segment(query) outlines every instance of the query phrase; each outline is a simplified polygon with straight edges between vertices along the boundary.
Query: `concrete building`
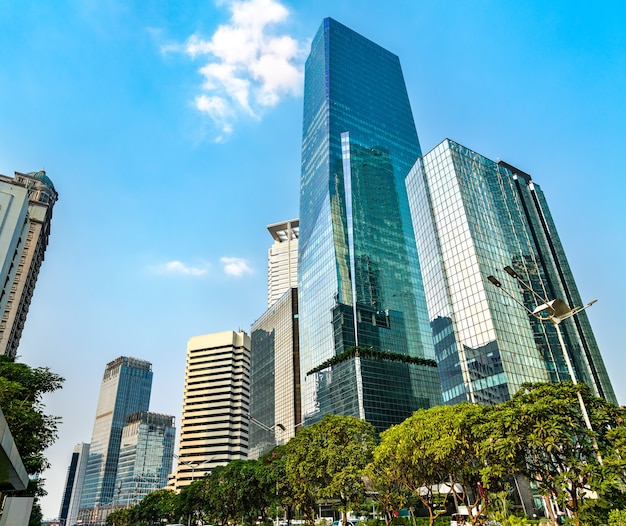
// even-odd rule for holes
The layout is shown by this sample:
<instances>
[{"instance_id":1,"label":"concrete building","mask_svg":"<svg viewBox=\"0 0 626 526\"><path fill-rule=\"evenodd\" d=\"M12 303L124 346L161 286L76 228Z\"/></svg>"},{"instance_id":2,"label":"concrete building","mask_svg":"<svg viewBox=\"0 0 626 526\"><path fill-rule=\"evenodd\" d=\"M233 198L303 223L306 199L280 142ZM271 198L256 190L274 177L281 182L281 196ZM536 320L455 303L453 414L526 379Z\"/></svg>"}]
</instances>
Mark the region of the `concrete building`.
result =
<instances>
[{"instance_id":1,"label":"concrete building","mask_svg":"<svg viewBox=\"0 0 626 526\"><path fill-rule=\"evenodd\" d=\"M0 274L0 311L2 315L0 319L0 353L15 357L38 276L48 242L53 206L59 197L53 184L44 171L25 174L16 172L13 178L0 174Z\"/></svg>"},{"instance_id":2,"label":"concrete building","mask_svg":"<svg viewBox=\"0 0 626 526\"><path fill-rule=\"evenodd\" d=\"M268 308L281 298L289 289L297 287L298 249L299 223L298 219L287 221L270 225L267 228L275 241L268 251Z\"/></svg>"},{"instance_id":3,"label":"concrete building","mask_svg":"<svg viewBox=\"0 0 626 526\"><path fill-rule=\"evenodd\" d=\"M223 332L193 337L188 341L178 462L173 484L176 490L207 474L216 466L225 464L233 460L247 458L248 446L250 383L250 336L244 332Z\"/></svg>"}]
</instances>

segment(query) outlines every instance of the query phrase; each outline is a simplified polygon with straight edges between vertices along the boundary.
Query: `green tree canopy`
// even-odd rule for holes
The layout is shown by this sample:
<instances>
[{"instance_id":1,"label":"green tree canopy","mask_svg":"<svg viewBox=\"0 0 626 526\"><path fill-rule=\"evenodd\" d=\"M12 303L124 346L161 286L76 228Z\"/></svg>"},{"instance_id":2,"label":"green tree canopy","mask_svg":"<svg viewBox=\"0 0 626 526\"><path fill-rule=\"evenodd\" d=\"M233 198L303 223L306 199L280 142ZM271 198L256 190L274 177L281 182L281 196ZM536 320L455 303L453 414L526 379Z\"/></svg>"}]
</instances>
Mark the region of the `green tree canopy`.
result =
<instances>
[{"instance_id":1,"label":"green tree canopy","mask_svg":"<svg viewBox=\"0 0 626 526\"><path fill-rule=\"evenodd\" d=\"M452 496L478 511L484 500L479 484L481 467L480 450L481 439L477 431L485 418L487 407L466 403L453 406L441 406L419 410L403 422L381 433L381 442L374 452L374 461L368 469L387 478L387 484L409 489L428 510L431 524L446 511L445 506L448 497Z\"/></svg>"},{"instance_id":2,"label":"green tree canopy","mask_svg":"<svg viewBox=\"0 0 626 526\"><path fill-rule=\"evenodd\" d=\"M339 499L341 512L347 512L364 499L365 487L362 471L370 461L372 453L377 441L376 431L370 423L351 416L327 415L319 422L300 430L287 446L287 475L302 504L312 497L322 499Z\"/></svg>"},{"instance_id":3,"label":"green tree canopy","mask_svg":"<svg viewBox=\"0 0 626 526\"><path fill-rule=\"evenodd\" d=\"M0 405L25 467L28 475L38 475L49 467L49 463L43 454L44 450L54 443L58 435L58 425L61 418L45 414L42 399L44 394L52 392L60 388L64 379L47 368L32 368L25 364L16 362L13 358L2 355L0 359Z\"/></svg>"},{"instance_id":4,"label":"green tree canopy","mask_svg":"<svg viewBox=\"0 0 626 526\"><path fill-rule=\"evenodd\" d=\"M501 477L514 472L522 473L535 480L545 492L555 496L561 508L566 508L571 512L575 523L579 524L579 514L589 496L596 495L601 499L615 493L616 486L623 483L623 473L613 467L623 452L617 449L620 445L612 439L623 426L624 410L591 394L589 388L583 384L565 382L558 384L524 384L516 394L507 402L494 406L483 429L485 438L484 451L488 467L484 470L492 477ZM586 427L577 396L578 391L582 394L592 425L592 431ZM601 462L601 457L607 458L606 462Z\"/></svg>"}]
</instances>

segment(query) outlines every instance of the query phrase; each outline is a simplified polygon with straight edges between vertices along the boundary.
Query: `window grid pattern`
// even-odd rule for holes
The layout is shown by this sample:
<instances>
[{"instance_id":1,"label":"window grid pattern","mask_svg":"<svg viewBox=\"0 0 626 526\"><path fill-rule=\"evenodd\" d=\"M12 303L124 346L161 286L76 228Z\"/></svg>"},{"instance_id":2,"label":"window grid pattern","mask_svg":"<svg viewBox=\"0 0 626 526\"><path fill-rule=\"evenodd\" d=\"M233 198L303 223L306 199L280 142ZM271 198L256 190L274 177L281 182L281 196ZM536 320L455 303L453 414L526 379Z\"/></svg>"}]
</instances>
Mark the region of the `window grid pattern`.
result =
<instances>
[{"instance_id":1,"label":"window grid pattern","mask_svg":"<svg viewBox=\"0 0 626 526\"><path fill-rule=\"evenodd\" d=\"M442 401L435 368L411 365L398 368L396 362L348 361L308 376L306 372L356 343L356 329L359 344L416 357L435 358L432 343L404 180L404 176L421 153L398 57L331 19L326 19L314 40L305 70L305 83L299 252L299 278L303 416L305 423L313 422L330 412L364 417L381 430L404 419L419 407L428 407Z\"/></svg>"}]
</instances>

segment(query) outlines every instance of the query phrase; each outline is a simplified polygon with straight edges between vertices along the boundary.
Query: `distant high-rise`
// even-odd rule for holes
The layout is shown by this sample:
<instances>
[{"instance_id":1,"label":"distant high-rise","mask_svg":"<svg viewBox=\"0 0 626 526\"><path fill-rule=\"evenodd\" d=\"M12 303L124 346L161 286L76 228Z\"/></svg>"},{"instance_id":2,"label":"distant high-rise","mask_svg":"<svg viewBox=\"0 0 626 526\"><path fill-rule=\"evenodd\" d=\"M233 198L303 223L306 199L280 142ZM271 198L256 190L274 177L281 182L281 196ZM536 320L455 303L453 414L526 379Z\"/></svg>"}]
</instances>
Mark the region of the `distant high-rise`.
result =
<instances>
[{"instance_id":1,"label":"distant high-rise","mask_svg":"<svg viewBox=\"0 0 626 526\"><path fill-rule=\"evenodd\" d=\"M300 381L298 297L296 288L291 288L262 315L251 327L250 376L250 408L251 422L249 428L249 458L257 458L278 444L283 444L293 437L297 428L301 424Z\"/></svg>"},{"instance_id":2,"label":"distant high-rise","mask_svg":"<svg viewBox=\"0 0 626 526\"><path fill-rule=\"evenodd\" d=\"M299 220L297 219L270 225L267 228L275 241L268 251L268 307L270 307L284 295L289 289L297 287L298 248Z\"/></svg>"},{"instance_id":3,"label":"distant high-rise","mask_svg":"<svg viewBox=\"0 0 626 526\"><path fill-rule=\"evenodd\" d=\"M0 353L15 357L24 326L40 268L48 242L53 207L58 198L54 185L43 170L26 174L16 172L13 178L0 174L0 259L1 271L0 310L2 314L0 321Z\"/></svg>"},{"instance_id":4,"label":"distant high-rise","mask_svg":"<svg viewBox=\"0 0 626 526\"><path fill-rule=\"evenodd\" d=\"M59 514L59 521L62 526L68 526L76 524L86 469L89 453L89 444L82 443L75 446L72 455L70 463L67 473L66 482Z\"/></svg>"},{"instance_id":5,"label":"distant high-rise","mask_svg":"<svg viewBox=\"0 0 626 526\"><path fill-rule=\"evenodd\" d=\"M115 505L116 479L118 462L123 429L129 416L139 411L148 411L150 398L153 374L150 362L130 357L120 357L107 364L101 385L93 430L78 519L85 525L103 523Z\"/></svg>"},{"instance_id":6,"label":"distant high-rise","mask_svg":"<svg viewBox=\"0 0 626 526\"><path fill-rule=\"evenodd\" d=\"M305 68L298 280L303 421L308 425L329 413L352 415L371 421L379 431L404 420L419 408L426 408L441 403L441 394L409 208L404 179L421 152L398 57L328 17L314 38ZM373 348L373 352L353 351L354 346Z\"/></svg>"},{"instance_id":7,"label":"distant high-rise","mask_svg":"<svg viewBox=\"0 0 626 526\"><path fill-rule=\"evenodd\" d=\"M233 460L247 458L248 440L250 357L250 337L244 332L229 331L193 337L188 341L178 462L174 483L177 490L208 473L216 466L225 464Z\"/></svg>"},{"instance_id":8,"label":"distant high-rise","mask_svg":"<svg viewBox=\"0 0 626 526\"><path fill-rule=\"evenodd\" d=\"M409 193L443 392L444 401L449 404L465 401L490 404L504 401L514 394L523 382L562 381L570 379L554 327L528 315L522 304L532 311L538 304L538 299L501 270L508 265L543 298L562 298L572 307L581 305L581 300L545 199L540 188L529 175L503 162L496 163L448 139L437 146L416 163L406 179ZM587 383L597 395L615 403L615 396L585 313L581 312L578 316L561 324L566 343L578 380ZM520 303L511 300L486 280L488 275L495 275Z\"/></svg>"},{"instance_id":9,"label":"distant high-rise","mask_svg":"<svg viewBox=\"0 0 626 526\"><path fill-rule=\"evenodd\" d=\"M168 476L172 470L175 437L174 416L142 411L130 415L123 429L115 485L115 502L120 506L134 505L139 502L148 494L166 486L168 481Z\"/></svg>"}]
</instances>

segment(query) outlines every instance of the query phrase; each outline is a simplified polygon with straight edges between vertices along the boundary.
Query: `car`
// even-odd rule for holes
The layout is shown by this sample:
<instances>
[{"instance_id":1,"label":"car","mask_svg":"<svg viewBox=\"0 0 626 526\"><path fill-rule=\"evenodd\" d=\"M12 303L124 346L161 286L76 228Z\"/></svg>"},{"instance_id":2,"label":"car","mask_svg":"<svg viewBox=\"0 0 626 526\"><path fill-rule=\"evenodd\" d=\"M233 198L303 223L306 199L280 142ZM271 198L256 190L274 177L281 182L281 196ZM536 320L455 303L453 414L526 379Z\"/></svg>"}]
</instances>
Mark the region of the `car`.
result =
<instances>
[{"instance_id":1,"label":"car","mask_svg":"<svg viewBox=\"0 0 626 526\"><path fill-rule=\"evenodd\" d=\"M332 525L333 526L344 526L343 524L343 520L341 519L339 520L335 520ZM355 521L349 520L347 520L346 525L347 526L356 526L356 525Z\"/></svg>"}]
</instances>

